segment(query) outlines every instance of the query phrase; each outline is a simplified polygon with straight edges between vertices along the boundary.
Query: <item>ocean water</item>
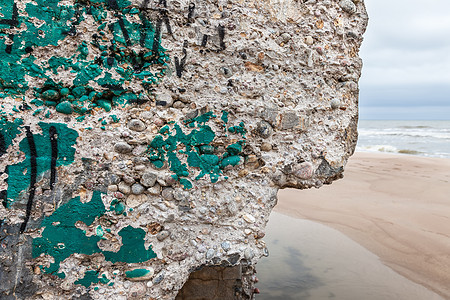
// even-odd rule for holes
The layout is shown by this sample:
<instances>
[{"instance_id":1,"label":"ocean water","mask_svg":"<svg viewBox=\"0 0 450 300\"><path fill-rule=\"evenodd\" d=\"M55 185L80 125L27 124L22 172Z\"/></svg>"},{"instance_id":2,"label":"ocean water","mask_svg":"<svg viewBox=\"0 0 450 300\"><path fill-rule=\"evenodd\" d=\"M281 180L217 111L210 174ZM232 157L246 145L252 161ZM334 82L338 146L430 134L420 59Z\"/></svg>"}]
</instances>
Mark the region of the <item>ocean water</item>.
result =
<instances>
[{"instance_id":1,"label":"ocean water","mask_svg":"<svg viewBox=\"0 0 450 300\"><path fill-rule=\"evenodd\" d=\"M362 151L381 152L394 153L435 157L450 158L450 121L417 121L371 120L360 120L358 126L359 137L356 151Z\"/></svg>"}]
</instances>

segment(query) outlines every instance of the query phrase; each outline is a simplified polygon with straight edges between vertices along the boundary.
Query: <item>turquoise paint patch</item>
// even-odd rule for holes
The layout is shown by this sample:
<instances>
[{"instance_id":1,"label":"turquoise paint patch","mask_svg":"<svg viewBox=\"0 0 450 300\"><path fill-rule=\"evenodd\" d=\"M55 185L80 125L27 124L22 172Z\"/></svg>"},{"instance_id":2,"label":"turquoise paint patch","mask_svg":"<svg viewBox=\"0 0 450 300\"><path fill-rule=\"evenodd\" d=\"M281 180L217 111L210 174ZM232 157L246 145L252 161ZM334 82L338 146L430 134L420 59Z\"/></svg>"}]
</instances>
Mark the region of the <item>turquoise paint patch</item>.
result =
<instances>
[{"instance_id":1,"label":"turquoise paint patch","mask_svg":"<svg viewBox=\"0 0 450 300\"><path fill-rule=\"evenodd\" d=\"M59 0L37 0L18 8L17 15L12 8L14 6L12 0L0 0L1 11L5 19L14 17L17 22L13 24L0 24L0 47L8 51L0 51L0 68L3 72L0 76L0 95L23 95L29 89L26 75L44 79L45 85L35 89L36 97L43 99L46 106L56 107L58 112L65 114L75 113L80 114L91 113L93 107L100 107L107 111L111 111L111 107L147 98L142 92L139 98L122 86L125 82L136 78L144 83L143 88L151 92L149 85L157 84L164 75L169 59L160 43L160 38L155 36L155 28L147 18L145 12L136 8L130 9L131 1L116 0L113 9L109 1L91 0L79 1L74 5L60 5ZM37 61L33 54L35 48L50 46L57 46L59 42L76 33L79 24L84 21L87 15L93 16L99 30L91 42L81 42L76 53L69 57L52 56L48 61ZM61 68L76 74L72 86L65 86L52 80L52 74L58 74ZM90 94L76 93L76 89L86 86L93 86L93 81L104 88L98 93L85 99L81 98ZM27 29L17 31L12 38L8 31L13 26ZM98 34L104 35L106 31L114 36L113 40L98 38ZM160 68L156 73L150 72L150 68L156 65ZM135 50L137 45L141 46L141 50ZM135 20L138 15L139 21Z\"/></svg>"},{"instance_id":2,"label":"turquoise paint patch","mask_svg":"<svg viewBox=\"0 0 450 300\"><path fill-rule=\"evenodd\" d=\"M98 218L107 213L101 198L102 192L95 191L90 201L86 203L82 203L79 197L73 198L67 203L58 208L53 214L42 221L41 225L44 229L41 237L33 239L33 248L32 253L33 257L37 257L43 254L51 255L55 261L48 268L43 267L44 272L64 276L64 273L58 273L60 264L63 261L71 255L76 253L90 255L97 253L102 253L107 261L133 263L144 262L157 256L150 247L146 250L144 243L145 231L139 228L134 228L130 226L121 229L118 234L122 237L122 246L118 252L102 251L97 244L102 237L98 235L86 236L86 232L74 226L79 220L89 226ZM93 273L89 273L87 279L82 282L92 284ZM98 229L96 233L100 233Z\"/></svg>"},{"instance_id":3,"label":"turquoise paint patch","mask_svg":"<svg viewBox=\"0 0 450 300\"><path fill-rule=\"evenodd\" d=\"M241 123L237 126L233 126L229 128L228 129L229 132L234 133L241 134L245 139L245 135L247 132L247 130L246 130L243 122L239 122Z\"/></svg>"},{"instance_id":4,"label":"turquoise paint patch","mask_svg":"<svg viewBox=\"0 0 450 300\"><path fill-rule=\"evenodd\" d=\"M73 283L77 284L81 284L87 288L92 284L102 283L105 284L109 283L110 281L106 276L104 273L101 277L98 277L99 273L99 271L91 270L89 270L85 272L85 276L81 279L78 280Z\"/></svg>"},{"instance_id":5,"label":"turquoise paint patch","mask_svg":"<svg viewBox=\"0 0 450 300\"><path fill-rule=\"evenodd\" d=\"M241 160L242 145L245 144L245 139L239 142L228 146L226 152L221 155L214 154L215 148L213 144L215 137L215 133L207 123L211 120L217 117L211 111L197 117L183 121L185 128L189 128L192 130L186 135L179 124L169 124L162 127L159 132L160 134L155 137L150 144L147 151L149 159L157 168L161 168L164 164L164 162L168 162L171 171L176 175L171 176L180 182L185 189L192 189L192 183L188 178L192 172L189 168L195 168L200 170L200 174L195 177L195 180L199 180L208 174L212 183L217 182L225 167L230 166L236 166ZM241 121L237 130L233 130L233 133L242 133L245 129L244 125ZM183 163L178 155L185 155L187 163ZM223 119L229 115L224 112L221 119ZM180 145L184 145L184 150L179 150Z\"/></svg>"},{"instance_id":6,"label":"turquoise paint patch","mask_svg":"<svg viewBox=\"0 0 450 300\"><path fill-rule=\"evenodd\" d=\"M137 263L144 262L156 257L156 255L151 248L145 249L144 243L145 231L139 228L135 228L131 226L126 227L121 229L118 234L122 237L122 246L118 252L112 252L106 251L102 252L104 255L106 260L114 263L118 262Z\"/></svg>"},{"instance_id":7,"label":"turquoise paint patch","mask_svg":"<svg viewBox=\"0 0 450 300\"><path fill-rule=\"evenodd\" d=\"M78 133L74 130L68 128L67 125L58 123L45 123L41 122L37 125L42 129L42 134L34 134L33 136L36 147L37 155L36 159L37 165L37 177L41 176L45 172L51 169L51 154L52 152L50 138L50 127L54 126L59 137L58 142L58 156L56 162L56 166L65 166L71 164L74 160L75 149L74 146L78 137ZM21 193L27 190L29 186L31 174L31 155L28 141L25 137L19 144L19 149L25 153L25 160L21 162L8 167L8 174L7 207L17 200ZM3 130L12 130L11 132L17 134L18 127L10 124L6 126ZM8 135L8 142L11 143L11 135Z\"/></svg>"},{"instance_id":8,"label":"turquoise paint patch","mask_svg":"<svg viewBox=\"0 0 450 300\"><path fill-rule=\"evenodd\" d=\"M125 272L125 276L128 278L138 278L146 276L151 273L151 271L147 269L136 269L128 271Z\"/></svg>"}]
</instances>

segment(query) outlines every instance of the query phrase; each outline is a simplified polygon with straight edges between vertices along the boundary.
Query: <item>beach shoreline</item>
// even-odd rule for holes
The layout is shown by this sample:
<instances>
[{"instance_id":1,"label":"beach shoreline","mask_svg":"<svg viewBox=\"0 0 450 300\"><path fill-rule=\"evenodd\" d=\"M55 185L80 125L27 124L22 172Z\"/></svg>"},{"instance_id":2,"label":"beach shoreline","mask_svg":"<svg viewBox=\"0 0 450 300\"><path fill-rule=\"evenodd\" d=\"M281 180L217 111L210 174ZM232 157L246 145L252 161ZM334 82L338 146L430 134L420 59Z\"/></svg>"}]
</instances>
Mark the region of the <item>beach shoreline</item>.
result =
<instances>
[{"instance_id":1,"label":"beach shoreline","mask_svg":"<svg viewBox=\"0 0 450 300\"><path fill-rule=\"evenodd\" d=\"M430 289L445 298L450 300L450 271L450 198L450 159L424 157L407 155L361 152L357 152L350 159L345 169L344 178L322 188L298 191L289 189L280 191L275 211L289 216L318 222L338 230L378 256L383 263L407 278Z\"/></svg>"}]
</instances>

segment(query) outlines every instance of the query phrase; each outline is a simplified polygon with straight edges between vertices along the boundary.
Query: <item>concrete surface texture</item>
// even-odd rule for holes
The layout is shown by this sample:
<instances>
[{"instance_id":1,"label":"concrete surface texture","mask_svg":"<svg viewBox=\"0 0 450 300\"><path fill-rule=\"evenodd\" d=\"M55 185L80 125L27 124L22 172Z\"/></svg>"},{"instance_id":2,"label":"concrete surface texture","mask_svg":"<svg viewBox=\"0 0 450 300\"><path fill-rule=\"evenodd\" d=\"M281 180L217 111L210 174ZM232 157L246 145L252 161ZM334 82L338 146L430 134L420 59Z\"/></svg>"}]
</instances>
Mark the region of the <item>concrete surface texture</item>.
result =
<instances>
[{"instance_id":1,"label":"concrete surface texture","mask_svg":"<svg viewBox=\"0 0 450 300\"><path fill-rule=\"evenodd\" d=\"M0 201L0 299L174 299L192 271L202 266L252 264L268 252L263 239L265 225L276 202L277 189L289 187L302 189L321 186L341 177L347 159L353 153L357 137L358 85L362 64L358 52L368 20L363 1L225 0L186 1L181 0L0 0Z\"/></svg>"}]
</instances>

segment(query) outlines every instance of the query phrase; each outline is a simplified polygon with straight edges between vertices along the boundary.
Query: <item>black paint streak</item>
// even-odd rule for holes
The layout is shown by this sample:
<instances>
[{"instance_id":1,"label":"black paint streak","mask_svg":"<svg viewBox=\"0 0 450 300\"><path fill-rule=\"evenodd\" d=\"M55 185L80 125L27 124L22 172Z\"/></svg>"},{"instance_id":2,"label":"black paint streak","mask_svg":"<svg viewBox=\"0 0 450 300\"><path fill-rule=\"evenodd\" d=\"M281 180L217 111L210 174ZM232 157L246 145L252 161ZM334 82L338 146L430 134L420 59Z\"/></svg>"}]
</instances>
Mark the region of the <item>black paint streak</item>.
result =
<instances>
[{"instance_id":1,"label":"black paint streak","mask_svg":"<svg viewBox=\"0 0 450 300\"><path fill-rule=\"evenodd\" d=\"M5 24L10 25L11 30L12 29L17 26L19 25L18 18L18 9L16 4L14 2L13 7L13 9L11 19L2 19L0 20L0 24ZM8 35L8 37L11 41L11 44L6 45L5 50L5 51L7 54L11 54L13 45L14 43L14 33L13 35L12 33Z\"/></svg>"},{"instance_id":2,"label":"black paint streak","mask_svg":"<svg viewBox=\"0 0 450 300\"><path fill-rule=\"evenodd\" d=\"M187 17L188 19L187 24L190 24L194 22L193 18L194 14L195 7L195 3L191 3L189 4L188 13L188 17Z\"/></svg>"},{"instance_id":3,"label":"black paint streak","mask_svg":"<svg viewBox=\"0 0 450 300\"><path fill-rule=\"evenodd\" d=\"M152 48L153 54L159 53L158 52L158 50L160 42L161 29L162 21L160 18L157 22L157 23L154 36Z\"/></svg>"},{"instance_id":4,"label":"black paint streak","mask_svg":"<svg viewBox=\"0 0 450 300\"><path fill-rule=\"evenodd\" d=\"M124 90L121 85L108 84L104 84L100 86L107 88L111 90L118 91L122 91Z\"/></svg>"},{"instance_id":5,"label":"black paint streak","mask_svg":"<svg viewBox=\"0 0 450 300\"><path fill-rule=\"evenodd\" d=\"M182 76L182 72L184 71L184 67L186 62L187 56L187 52L186 47L187 49L188 43L186 39L183 44L183 50L182 50L184 55L180 62L178 57L175 57L175 61L176 73L179 78L183 77Z\"/></svg>"},{"instance_id":6,"label":"black paint streak","mask_svg":"<svg viewBox=\"0 0 450 300\"><path fill-rule=\"evenodd\" d=\"M207 45L208 37L208 35L204 34L202 38L202 41L201 46L204 47Z\"/></svg>"},{"instance_id":7,"label":"black paint streak","mask_svg":"<svg viewBox=\"0 0 450 300\"><path fill-rule=\"evenodd\" d=\"M220 25L218 27L218 31L220 42L220 49L223 50L226 48L225 45L224 40L225 34L225 30L224 26Z\"/></svg>"},{"instance_id":8,"label":"black paint streak","mask_svg":"<svg viewBox=\"0 0 450 300\"><path fill-rule=\"evenodd\" d=\"M7 150L5 138L3 134L1 132L0 135L0 157L6 154ZM7 190L4 190L0 191L0 200L2 200L2 203L5 208L7 207ZM5 173L8 174L8 166L6 166L5 171L4 173L0 172L0 176L1 175ZM7 177L5 180L7 184Z\"/></svg>"},{"instance_id":9,"label":"black paint streak","mask_svg":"<svg viewBox=\"0 0 450 300\"><path fill-rule=\"evenodd\" d=\"M50 183L50 187L52 191L54 189L54 185L56 181L56 166L58 155L58 149L57 132L56 128L52 125L49 129L51 148L51 164L50 168L51 170Z\"/></svg>"},{"instance_id":10,"label":"black paint streak","mask_svg":"<svg viewBox=\"0 0 450 300\"><path fill-rule=\"evenodd\" d=\"M145 47L145 43L147 36L147 30L151 25L147 18L146 17L143 13L140 13L139 16L143 25L143 28L140 32L140 45L141 47ZM149 4L144 2L143 6L144 5L148 5Z\"/></svg>"},{"instance_id":11,"label":"black paint streak","mask_svg":"<svg viewBox=\"0 0 450 300\"><path fill-rule=\"evenodd\" d=\"M119 8L118 4L116 0L108 0L108 5L111 10L118 10Z\"/></svg>"},{"instance_id":12,"label":"black paint streak","mask_svg":"<svg viewBox=\"0 0 450 300\"><path fill-rule=\"evenodd\" d=\"M0 132L0 157L4 155L5 154L7 149L6 148L6 143L4 135Z\"/></svg>"},{"instance_id":13,"label":"black paint streak","mask_svg":"<svg viewBox=\"0 0 450 300\"><path fill-rule=\"evenodd\" d=\"M18 26L19 22L18 21L18 9L16 4L14 2L13 7L12 15L11 19L0 19L0 24L4 24L12 26L10 27L12 28Z\"/></svg>"},{"instance_id":14,"label":"black paint streak","mask_svg":"<svg viewBox=\"0 0 450 300\"><path fill-rule=\"evenodd\" d=\"M7 199L7 190L4 190L0 191L0 198L4 207L7 208L8 204ZM0 175L5 174L9 175L8 166L7 167L6 165L5 170L2 174L1 172ZM5 181L6 184L8 184L8 178L6 178Z\"/></svg>"},{"instance_id":15,"label":"black paint streak","mask_svg":"<svg viewBox=\"0 0 450 300\"><path fill-rule=\"evenodd\" d=\"M25 126L26 130L26 136L29 146L31 156L30 159L31 168L29 196L27 204L25 220L21 225L19 233L20 231L21 235L25 230L30 217L32 207L35 194L37 175L37 152L35 143L33 135L29 126Z\"/></svg>"},{"instance_id":16,"label":"black paint streak","mask_svg":"<svg viewBox=\"0 0 450 300\"><path fill-rule=\"evenodd\" d=\"M131 46L131 42L130 39L129 34L125 26L123 19L120 16L118 22L123 33L123 35L127 44L127 46Z\"/></svg>"}]
</instances>

